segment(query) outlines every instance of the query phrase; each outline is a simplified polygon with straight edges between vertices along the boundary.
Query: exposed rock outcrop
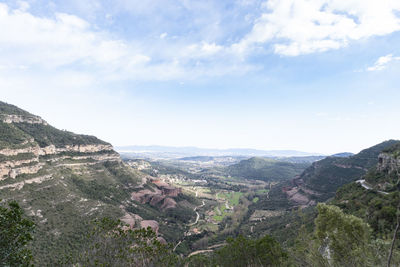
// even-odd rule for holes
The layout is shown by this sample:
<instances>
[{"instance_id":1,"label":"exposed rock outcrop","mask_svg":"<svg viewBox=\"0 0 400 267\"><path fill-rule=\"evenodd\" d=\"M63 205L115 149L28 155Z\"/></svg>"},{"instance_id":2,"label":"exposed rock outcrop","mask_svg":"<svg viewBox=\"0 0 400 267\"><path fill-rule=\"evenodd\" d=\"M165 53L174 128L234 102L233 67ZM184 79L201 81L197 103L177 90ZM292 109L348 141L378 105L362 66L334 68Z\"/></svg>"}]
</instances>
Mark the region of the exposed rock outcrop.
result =
<instances>
[{"instance_id":1,"label":"exposed rock outcrop","mask_svg":"<svg viewBox=\"0 0 400 267\"><path fill-rule=\"evenodd\" d=\"M21 123L38 124L42 124L47 125L47 122L45 121L41 118L37 116L16 115L12 114L2 114L2 121L5 123Z\"/></svg>"},{"instance_id":2,"label":"exposed rock outcrop","mask_svg":"<svg viewBox=\"0 0 400 267\"><path fill-rule=\"evenodd\" d=\"M0 155L10 157L14 157L23 154L32 154L32 158L24 160L9 160L0 162L0 180L9 177L14 178L21 174L33 174L38 172L43 167L44 163L39 163L42 156L55 155L66 152L80 153L84 153L84 155L70 156L61 156L48 159L46 161L54 162L67 159L78 160L85 160L90 159L98 162L111 161L119 161L121 160L118 154L113 149L111 145L95 144L89 145L82 145L68 146L57 148L53 145L41 148L37 145L24 148L14 149L8 148L0 150ZM35 162L38 164L31 164Z\"/></svg>"},{"instance_id":3,"label":"exposed rock outcrop","mask_svg":"<svg viewBox=\"0 0 400 267\"><path fill-rule=\"evenodd\" d=\"M377 170L383 172L388 172L389 174L395 171L399 171L400 169L400 157L398 157L396 158L393 154L387 153L381 153L378 158L378 161Z\"/></svg>"},{"instance_id":4,"label":"exposed rock outcrop","mask_svg":"<svg viewBox=\"0 0 400 267\"><path fill-rule=\"evenodd\" d=\"M30 158L32 159L22 160L10 161L0 162L0 180L1 180L8 176L14 179L17 175L27 173L25 174L32 173L36 173L41 169L44 164L39 164L39 159L37 158ZM37 164L32 164L32 163L36 163Z\"/></svg>"},{"instance_id":5,"label":"exposed rock outcrop","mask_svg":"<svg viewBox=\"0 0 400 267\"><path fill-rule=\"evenodd\" d=\"M147 177L153 184L157 186L157 188L151 188L154 190L145 189L135 192L131 194L132 199L139 202L143 204L148 203L153 206L157 206L164 210L176 207L177 203L173 198L178 196L182 192L181 188L178 188L171 186L165 182L151 177Z\"/></svg>"},{"instance_id":6,"label":"exposed rock outcrop","mask_svg":"<svg viewBox=\"0 0 400 267\"><path fill-rule=\"evenodd\" d=\"M165 210L173 208L176 208L177 203L176 202L176 201L171 198L165 198L164 201L163 206L162 204L161 209Z\"/></svg>"},{"instance_id":7,"label":"exposed rock outcrop","mask_svg":"<svg viewBox=\"0 0 400 267\"><path fill-rule=\"evenodd\" d=\"M158 222L153 220L144 220L140 222L141 229L142 228L146 228L150 227L156 234L158 234L159 226Z\"/></svg>"}]
</instances>

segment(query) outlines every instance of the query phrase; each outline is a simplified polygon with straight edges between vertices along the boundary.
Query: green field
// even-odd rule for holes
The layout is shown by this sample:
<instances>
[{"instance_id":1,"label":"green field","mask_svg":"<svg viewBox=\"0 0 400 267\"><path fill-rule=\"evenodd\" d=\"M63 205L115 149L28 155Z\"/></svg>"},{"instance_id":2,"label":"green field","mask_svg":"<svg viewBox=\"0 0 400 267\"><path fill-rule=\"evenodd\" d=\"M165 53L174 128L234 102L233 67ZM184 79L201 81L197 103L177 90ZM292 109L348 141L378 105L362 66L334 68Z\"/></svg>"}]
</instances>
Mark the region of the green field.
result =
<instances>
[{"instance_id":1,"label":"green field","mask_svg":"<svg viewBox=\"0 0 400 267\"><path fill-rule=\"evenodd\" d=\"M269 189L259 189L261 190L257 190L256 193L259 194L265 194L269 192Z\"/></svg>"},{"instance_id":2,"label":"green field","mask_svg":"<svg viewBox=\"0 0 400 267\"><path fill-rule=\"evenodd\" d=\"M220 197L225 199L228 200L228 201L231 206L235 206L239 204L239 201L240 197L244 194L241 192L230 192L232 193L228 193L220 194Z\"/></svg>"}]
</instances>

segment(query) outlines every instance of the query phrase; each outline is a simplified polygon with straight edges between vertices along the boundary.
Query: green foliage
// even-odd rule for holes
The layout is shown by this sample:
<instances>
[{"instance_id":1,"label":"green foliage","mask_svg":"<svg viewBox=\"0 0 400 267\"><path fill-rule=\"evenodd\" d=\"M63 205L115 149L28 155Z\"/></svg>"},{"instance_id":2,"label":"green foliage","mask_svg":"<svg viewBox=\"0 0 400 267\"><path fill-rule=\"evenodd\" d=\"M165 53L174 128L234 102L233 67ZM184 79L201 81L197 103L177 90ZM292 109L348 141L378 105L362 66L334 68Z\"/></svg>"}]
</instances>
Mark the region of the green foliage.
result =
<instances>
[{"instance_id":1,"label":"green foliage","mask_svg":"<svg viewBox=\"0 0 400 267\"><path fill-rule=\"evenodd\" d=\"M16 202L13 201L8 204L8 208L0 204L0 266L31 266L32 256L31 252L27 247L28 244L33 238L31 234L34 229L34 224L31 220L24 218L23 211Z\"/></svg>"},{"instance_id":2,"label":"green foliage","mask_svg":"<svg viewBox=\"0 0 400 267\"><path fill-rule=\"evenodd\" d=\"M118 188L116 184L107 184L94 180L86 181L76 176L72 177L72 182L77 186L80 191L84 193L85 197L92 199L100 200L106 203L117 203L122 200L128 198L129 194L125 191Z\"/></svg>"},{"instance_id":3,"label":"green foliage","mask_svg":"<svg viewBox=\"0 0 400 267\"><path fill-rule=\"evenodd\" d=\"M398 157L400 150L400 142L398 143L394 144L396 145L391 146L383 151L383 152L387 153L391 153L397 155Z\"/></svg>"},{"instance_id":4,"label":"green foliage","mask_svg":"<svg viewBox=\"0 0 400 267\"><path fill-rule=\"evenodd\" d=\"M227 245L222 248L217 250L208 256L198 256L189 258L189 266L230 266L283 266L289 257L277 241L268 235L256 240L248 239L240 235L236 238L230 238L226 239Z\"/></svg>"},{"instance_id":5,"label":"green foliage","mask_svg":"<svg viewBox=\"0 0 400 267\"><path fill-rule=\"evenodd\" d=\"M394 192L390 194L383 194L373 190L366 190L359 184L355 183L351 183L340 188L337 193L335 198L332 203L344 210L345 212L362 218L372 227L374 235L381 238L389 237L394 228L396 219L396 207L400 200L400 197L398 193Z\"/></svg>"},{"instance_id":6,"label":"green foliage","mask_svg":"<svg viewBox=\"0 0 400 267\"><path fill-rule=\"evenodd\" d=\"M156 233L153 232L150 227L146 229L138 229L134 230L123 224L119 221L113 220L109 218L105 218L96 221L89 237L91 240L91 245L83 252L78 261L74 261L84 266L143 266L173 266L178 264L178 258L173 252L171 246L162 244L157 238Z\"/></svg>"},{"instance_id":7,"label":"green foliage","mask_svg":"<svg viewBox=\"0 0 400 267\"><path fill-rule=\"evenodd\" d=\"M269 181L276 181L287 180L293 178L297 175L301 174L302 171L310 165L307 163L293 163L268 159L254 157L247 160L243 160L236 164L227 167L226 171L230 175L236 177L250 179L255 179Z\"/></svg>"},{"instance_id":8,"label":"green foliage","mask_svg":"<svg viewBox=\"0 0 400 267\"><path fill-rule=\"evenodd\" d=\"M13 105L0 101L0 114L20 115L31 116L33 115Z\"/></svg>"},{"instance_id":9,"label":"green foliage","mask_svg":"<svg viewBox=\"0 0 400 267\"><path fill-rule=\"evenodd\" d=\"M315 221L315 227L313 233L306 229L305 225L299 228L297 237L294 246L290 248L290 260L294 266L328 266L332 267L351 266L386 266L387 257L390 243L384 240L378 239L374 239L370 234L371 230L368 225L361 219L352 215L345 214L342 210L335 206L323 204L317 204L318 216ZM394 251L393 264L399 264L399 251Z\"/></svg>"},{"instance_id":10,"label":"green foliage","mask_svg":"<svg viewBox=\"0 0 400 267\"><path fill-rule=\"evenodd\" d=\"M29 136L24 133L24 132L17 128L12 124L8 124L1 121L0 122L0 148L11 148L15 146L20 144L29 138Z\"/></svg>"},{"instance_id":11,"label":"green foliage","mask_svg":"<svg viewBox=\"0 0 400 267\"><path fill-rule=\"evenodd\" d=\"M362 176L366 174L367 170L375 166L378 162L378 155L386 149L400 142L398 141L390 140L364 150L353 156L346 158L329 157L314 163L302 173L301 178L308 188L318 192L320 195L314 198L319 201L325 201L334 196L337 189L342 186L361 178Z\"/></svg>"},{"instance_id":12,"label":"green foliage","mask_svg":"<svg viewBox=\"0 0 400 267\"><path fill-rule=\"evenodd\" d=\"M19 128L19 129L33 137L38 144L42 147L53 145L57 147L64 147L67 145L76 145L99 144L109 144L100 140L93 136L81 135L76 134L66 131L59 130L49 125L40 124L20 123L16 123L15 126Z\"/></svg>"},{"instance_id":13,"label":"green foliage","mask_svg":"<svg viewBox=\"0 0 400 267\"><path fill-rule=\"evenodd\" d=\"M329 261L338 266L366 266L367 264L365 255L368 249L371 228L361 219L352 215L344 214L338 207L324 204L317 204L318 216L315 221L316 227L315 233L319 244L323 254Z\"/></svg>"}]
</instances>

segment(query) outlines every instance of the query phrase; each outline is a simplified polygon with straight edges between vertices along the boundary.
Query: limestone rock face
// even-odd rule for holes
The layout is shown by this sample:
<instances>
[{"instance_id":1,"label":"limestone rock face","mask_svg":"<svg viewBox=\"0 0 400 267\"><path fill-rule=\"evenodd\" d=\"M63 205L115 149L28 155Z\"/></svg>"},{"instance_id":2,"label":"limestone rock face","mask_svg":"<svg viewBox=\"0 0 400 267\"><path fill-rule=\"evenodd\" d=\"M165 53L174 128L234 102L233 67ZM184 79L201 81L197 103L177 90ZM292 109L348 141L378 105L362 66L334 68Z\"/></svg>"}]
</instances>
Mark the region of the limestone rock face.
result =
<instances>
[{"instance_id":1,"label":"limestone rock face","mask_svg":"<svg viewBox=\"0 0 400 267\"><path fill-rule=\"evenodd\" d=\"M50 158L46 161L56 162L63 159L83 160L88 159L94 160L98 162L111 161L119 161L121 160L118 154L113 149L111 145L95 144L90 145L86 145L66 146L61 148L57 148L53 145L41 148L37 145L16 149L7 148L0 150L0 155L8 157L16 157L22 154L32 154L32 158L21 160L12 160L14 159L0 161L0 180L8 177L15 178L21 174L33 174L38 172L45 163L39 163L42 156L51 155L57 155L64 152L85 153L81 157L80 155L74 156L62 156Z\"/></svg>"},{"instance_id":2,"label":"limestone rock face","mask_svg":"<svg viewBox=\"0 0 400 267\"><path fill-rule=\"evenodd\" d=\"M387 153L381 153L378 158L378 163L377 170L380 171L387 171L389 174L395 171L399 171L400 169L400 157L396 158L391 154Z\"/></svg>"},{"instance_id":3,"label":"limestone rock face","mask_svg":"<svg viewBox=\"0 0 400 267\"><path fill-rule=\"evenodd\" d=\"M38 124L42 124L47 125L47 122L45 121L41 118L37 116L30 116L20 115L8 114L4 114L3 116L3 120L1 120L5 123L21 123Z\"/></svg>"}]
</instances>

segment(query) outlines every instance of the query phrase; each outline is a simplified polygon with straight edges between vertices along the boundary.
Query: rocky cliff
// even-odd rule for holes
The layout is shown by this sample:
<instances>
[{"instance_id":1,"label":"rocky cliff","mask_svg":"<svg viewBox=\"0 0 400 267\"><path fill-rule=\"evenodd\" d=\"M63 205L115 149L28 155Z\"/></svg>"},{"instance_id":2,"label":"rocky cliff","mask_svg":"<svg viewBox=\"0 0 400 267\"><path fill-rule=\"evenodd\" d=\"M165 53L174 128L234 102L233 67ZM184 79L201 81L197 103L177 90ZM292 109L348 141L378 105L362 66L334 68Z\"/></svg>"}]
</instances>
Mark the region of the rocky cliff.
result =
<instances>
[{"instance_id":1,"label":"rocky cliff","mask_svg":"<svg viewBox=\"0 0 400 267\"><path fill-rule=\"evenodd\" d=\"M110 144L92 136L78 134L54 128L42 119L15 106L0 102L0 201L16 200L36 224L36 231L32 246L36 266L60 266L59 261L67 255L76 256L88 243L87 236L94 219L105 217L120 219L132 227L142 227L151 226L158 233L161 240L175 241L183 236L185 223L195 215L192 209L179 204L183 202L180 189L172 187L155 177L148 178L139 168L133 168L123 162ZM139 198L133 197L136 192L151 189Z\"/></svg>"},{"instance_id":2,"label":"rocky cliff","mask_svg":"<svg viewBox=\"0 0 400 267\"><path fill-rule=\"evenodd\" d=\"M400 157L397 156L392 153L384 152L386 153L381 153L378 158L378 161L377 170L382 172L386 172L389 174L393 173L394 172L399 172L400 170Z\"/></svg>"},{"instance_id":3,"label":"rocky cliff","mask_svg":"<svg viewBox=\"0 0 400 267\"><path fill-rule=\"evenodd\" d=\"M51 126L41 118L31 114L14 106L0 102L0 181L5 180L12 182L8 178L14 179L21 175L28 174L36 174L47 165L56 162L61 166L68 164L78 163L82 165L93 164L97 162L112 161L120 161L120 157L113 149L111 145L91 136L79 135L64 131L61 131Z\"/></svg>"}]
</instances>

